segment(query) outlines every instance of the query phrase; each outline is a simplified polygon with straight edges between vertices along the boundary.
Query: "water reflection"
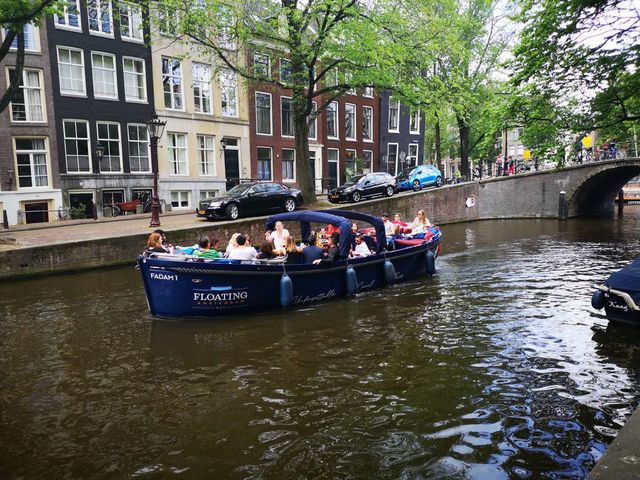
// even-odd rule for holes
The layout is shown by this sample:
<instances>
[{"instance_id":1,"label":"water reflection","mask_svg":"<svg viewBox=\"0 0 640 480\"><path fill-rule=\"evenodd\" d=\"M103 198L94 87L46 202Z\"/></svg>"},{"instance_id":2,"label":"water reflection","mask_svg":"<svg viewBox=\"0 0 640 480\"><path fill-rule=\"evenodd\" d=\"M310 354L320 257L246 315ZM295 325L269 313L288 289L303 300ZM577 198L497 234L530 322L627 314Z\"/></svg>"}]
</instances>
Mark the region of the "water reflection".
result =
<instances>
[{"instance_id":1,"label":"water reflection","mask_svg":"<svg viewBox=\"0 0 640 480\"><path fill-rule=\"evenodd\" d=\"M261 478L495 478L584 477L640 399L638 333L604 326L592 331L593 323L606 325L594 316L589 304L591 287L640 252L635 235L637 220L631 215L622 220L492 222L447 226L445 251L437 276L364 294L352 299L250 317L188 322L152 321L148 314L139 279L134 269L118 269L0 285L0 367L6 374L0 378L0 445L0 478L28 477ZM38 292L36 301L24 302L25 292Z\"/></svg>"}]
</instances>

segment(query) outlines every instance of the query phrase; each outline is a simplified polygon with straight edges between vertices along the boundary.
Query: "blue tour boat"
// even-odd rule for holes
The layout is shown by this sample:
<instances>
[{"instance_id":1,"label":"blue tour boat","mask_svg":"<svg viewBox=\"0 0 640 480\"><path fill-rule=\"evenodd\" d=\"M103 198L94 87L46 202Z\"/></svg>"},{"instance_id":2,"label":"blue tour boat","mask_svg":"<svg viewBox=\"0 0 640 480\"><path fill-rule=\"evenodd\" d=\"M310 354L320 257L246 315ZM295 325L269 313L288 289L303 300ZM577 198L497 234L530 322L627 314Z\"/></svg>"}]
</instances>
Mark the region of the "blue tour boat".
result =
<instances>
[{"instance_id":1,"label":"blue tour boat","mask_svg":"<svg viewBox=\"0 0 640 480\"><path fill-rule=\"evenodd\" d=\"M625 323L631 325L640 326L640 257L638 257L631 264L609 276L603 286L597 286L591 301L593 307L599 310L604 308L607 318L612 321Z\"/></svg>"},{"instance_id":2,"label":"blue tour boat","mask_svg":"<svg viewBox=\"0 0 640 480\"><path fill-rule=\"evenodd\" d=\"M311 223L329 224L339 228L340 259L328 265L294 264L271 260L243 261L223 259L203 259L180 255L151 254L138 257L138 264L141 272L150 311L154 316L165 317L194 316L198 317L217 316L274 309L311 303L337 297L341 297L399 282L418 276L435 274L435 262L442 239L441 231L435 226L423 239L399 240L393 250L388 251L383 221L377 217L361 213L341 210L301 211L273 215L267 219L266 229L273 230L276 221L299 222L302 239L308 239L311 231ZM353 220L370 223L375 229L374 254L366 257L347 259L352 238L351 225Z\"/></svg>"}]
</instances>

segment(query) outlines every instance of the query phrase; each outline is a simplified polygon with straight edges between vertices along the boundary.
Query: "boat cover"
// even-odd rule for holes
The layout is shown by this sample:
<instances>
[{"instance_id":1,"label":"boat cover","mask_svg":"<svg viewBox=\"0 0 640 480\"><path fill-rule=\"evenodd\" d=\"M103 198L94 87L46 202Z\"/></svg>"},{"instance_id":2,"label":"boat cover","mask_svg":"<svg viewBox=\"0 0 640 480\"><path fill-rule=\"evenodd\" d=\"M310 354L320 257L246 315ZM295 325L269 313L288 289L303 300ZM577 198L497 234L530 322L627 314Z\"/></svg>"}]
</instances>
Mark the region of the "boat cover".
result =
<instances>
[{"instance_id":1,"label":"boat cover","mask_svg":"<svg viewBox=\"0 0 640 480\"><path fill-rule=\"evenodd\" d=\"M343 259L348 257L351 244L351 222L345 217L317 211L295 211L291 212L278 214L268 217L265 226L265 230L274 230L276 221L295 221L300 222L301 234L304 241L308 240L311 231L310 222L329 224L339 227L340 231L339 238L339 247L340 255Z\"/></svg>"},{"instance_id":2,"label":"boat cover","mask_svg":"<svg viewBox=\"0 0 640 480\"><path fill-rule=\"evenodd\" d=\"M617 272L613 273L605 282L607 286L611 288L635 293L640 292L640 257L637 257L631 264Z\"/></svg>"},{"instance_id":3,"label":"boat cover","mask_svg":"<svg viewBox=\"0 0 640 480\"><path fill-rule=\"evenodd\" d=\"M363 213L337 209L329 209L327 212L341 216L351 220L355 220L367 222L375 228L376 234L376 239L377 243L376 248L377 253L381 252L385 248L387 243L386 240L384 223L380 217L375 216Z\"/></svg>"}]
</instances>

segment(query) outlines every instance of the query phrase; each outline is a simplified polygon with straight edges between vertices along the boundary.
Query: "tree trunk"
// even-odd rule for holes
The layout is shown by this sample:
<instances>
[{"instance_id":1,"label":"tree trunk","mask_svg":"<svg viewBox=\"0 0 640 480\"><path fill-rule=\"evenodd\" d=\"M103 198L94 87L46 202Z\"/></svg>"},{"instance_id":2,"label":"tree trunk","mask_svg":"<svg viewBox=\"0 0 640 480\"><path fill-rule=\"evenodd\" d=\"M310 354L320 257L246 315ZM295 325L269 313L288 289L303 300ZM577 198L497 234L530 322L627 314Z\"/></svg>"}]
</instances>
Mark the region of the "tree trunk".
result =
<instances>
[{"instance_id":1,"label":"tree trunk","mask_svg":"<svg viewBox=\"0 0 640 480\"><path fill-rule=\"evenodd\" d=\"M434 136L435 148L435 157L434 161L435 165L438 169L442 171L441 168L441 129L440 125L439 116L436 115L435 132Z\"/></svg>"},{"instance_id":2,"label":"tree trunk","mask_svg":"<svg viewBox=\"0 0 640 480\"><path fill-rule=\"evenodd\" d=\"M304 105L306 98L299 98L298 102L294 92L294 129L296 157L296 177L299 187L302 192L305 204L316 202L314 174L311 170L309 160L309 143L308 139L309 129L308 118Z\"/></svg>"},{"instance_id":3,"label":"tree trunk","mask_svg":"<svg viewBox=\"0 0 640 480\"><path fill-rule=\"evenodd\" d=\"M460 144L461 174L466 176L468 180L470 178L469 159L470 128L466 120L460 116L456 115L459 131Z\"/></svg>"}]
</instances>

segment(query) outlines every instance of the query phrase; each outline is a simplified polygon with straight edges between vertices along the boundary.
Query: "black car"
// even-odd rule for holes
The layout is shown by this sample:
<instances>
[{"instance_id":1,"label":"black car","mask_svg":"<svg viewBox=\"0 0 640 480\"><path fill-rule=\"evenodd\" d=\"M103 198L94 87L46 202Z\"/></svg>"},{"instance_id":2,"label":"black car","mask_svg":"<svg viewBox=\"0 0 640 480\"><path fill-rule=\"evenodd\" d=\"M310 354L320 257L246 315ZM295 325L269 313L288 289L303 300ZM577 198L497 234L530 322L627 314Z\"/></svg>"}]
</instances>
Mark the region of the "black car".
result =
<instances>
[{"instance_id":1,"label":"black car","mask_svg":"<svg viewBox=\"0 0 640 480\"><path fill-rule=\"evenodd\" d=\"M396 190L396 179L390 174L383 172L376 172L354 176L344 184L335 189L329 191L328 198L331 203L337 203L341 201L348 201L357 202L364 198L380 195L392 196Z\"/></svg>"},{"instance_id":2,"label":"black car","mask_svg":"<svg viewBox=\"0 0 640 480\"><path fill-rule=\"evenodd\" d=\"M294 211L297 207L303 204L303 198L300 190L276 183L259 182L253 183L239 184L221 196L201 201L196 212L197 216L212 219L219 217L226 217L230 219L236 219L241 215L250 214L260 214L274 210Z\"/></svg>"}]
</instances>

